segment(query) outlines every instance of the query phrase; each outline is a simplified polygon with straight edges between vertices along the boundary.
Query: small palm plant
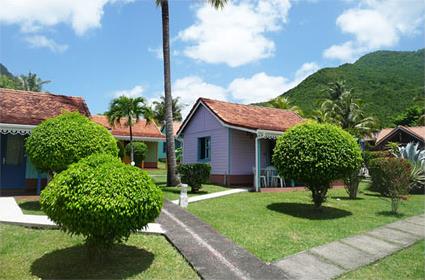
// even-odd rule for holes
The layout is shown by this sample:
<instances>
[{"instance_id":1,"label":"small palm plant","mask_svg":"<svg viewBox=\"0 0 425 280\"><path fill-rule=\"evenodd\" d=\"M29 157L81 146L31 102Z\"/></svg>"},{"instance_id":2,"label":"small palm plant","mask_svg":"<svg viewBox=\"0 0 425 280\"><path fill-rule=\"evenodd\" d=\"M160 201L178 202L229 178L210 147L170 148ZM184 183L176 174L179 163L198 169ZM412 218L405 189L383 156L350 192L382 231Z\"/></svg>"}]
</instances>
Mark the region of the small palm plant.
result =
<instances>
[{"instance_id":1,"label":"small palm plant","mask_svg":"<svg viewBox=\"0 0 425 280\"><path fill-rule=\"evenodd\" d=\"M131 98L126 96L121 96L112 100L109 109L106 113L109 122L113 127L116 123L120 124L122 120L125 120L125 125L129 127L130 137L130 144L131 150L130 155L131 159L131 163L134 164L134 156L133 137L132 128L139 120L142 116L145 120L146 118L147 123L151 122L153 118L153 113L150 107L146 103L145 99L142 97Z\"/></svg>"}]
</instances>

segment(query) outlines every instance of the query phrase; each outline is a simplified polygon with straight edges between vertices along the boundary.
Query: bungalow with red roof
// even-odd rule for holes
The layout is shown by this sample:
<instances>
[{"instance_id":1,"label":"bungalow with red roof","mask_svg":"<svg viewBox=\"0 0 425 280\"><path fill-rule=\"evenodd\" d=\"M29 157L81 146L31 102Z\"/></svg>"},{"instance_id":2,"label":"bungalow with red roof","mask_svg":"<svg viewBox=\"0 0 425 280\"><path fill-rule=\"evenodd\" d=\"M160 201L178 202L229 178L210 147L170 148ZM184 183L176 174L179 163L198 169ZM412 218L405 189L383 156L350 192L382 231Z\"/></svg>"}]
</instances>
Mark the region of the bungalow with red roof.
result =
<instances>
[{"instance_id":1,"label":"bungalow with red roof","mask_svg":"<svg viewBox=\"0 0 425 280\"><path fill-rule=\"evenodd\" d=\"M183 140L183 163L190 163L204 162L210 164L212 169L210 179L214 183L226 185L254 185L257 191L268 182L262 179L263 169L272 166L272 155L275 144L276 138L289 128L303 121L302 117L291 111L251 105L245 105L226 102L203 98L199 98L177 132L177 136Z\"/></svg>"},{"instance_id":2,"label":"bungalow with red roof","mask_svg":"<svg viewBox=\"0 0 425 280\"><path fill-rule=\"evenodd\" d=\"M1 161L0 170L0 195L16 194L23 193L35 193L36 188L46 184L46 174L41 173L36 170L25 153L24 146L24 141L31 133L32 129L44 120L58 115L65 111L78 111L85 116L90 117L90 112L83 98L79 97L59 95L41 92L35 92L0 88L0 157Z\"/></svg>"},{"instance_id":3,"label":"bungalow with red roof","mask_svg":"<svg viewBox=\"0 0 425 280\"><path fill-rule=\"evenodd\" d=\"M140 167L149 168L157 168L158 158L158 149L159 143L163 143L165 140L165 136L161 132L154 122L147 122L143 118L133 125L132 131L133 137L133 141L141 141L145 143L148 148L146 156L144 161ZM100 124L109 130L115 138L121 142L121 148L125 147L129 142L130 138L128 125L120 124L116 124L113 126L110 125L106 116L100 115L96 115L91 117L92 120L97 123ZM124 161L128 163L131 161L127 156L124 156Z\"/></svg>"},{"instance_id":4,"label":"bungalow with red roof","mask_svg":"<svg viewBox=\"0 0 425 280\"><path fill-rule=\"evenodd\" d=\"M412 142L418 143L421 148L425 147L425 126L412 127L402 126L398 126L394 128L385 128L380 131L377 135L374 149L379 150L386 149L387 144L390 142L394 142L398 143L402 145L406 145L407 143Z\"/></svg>"}]
</instances>

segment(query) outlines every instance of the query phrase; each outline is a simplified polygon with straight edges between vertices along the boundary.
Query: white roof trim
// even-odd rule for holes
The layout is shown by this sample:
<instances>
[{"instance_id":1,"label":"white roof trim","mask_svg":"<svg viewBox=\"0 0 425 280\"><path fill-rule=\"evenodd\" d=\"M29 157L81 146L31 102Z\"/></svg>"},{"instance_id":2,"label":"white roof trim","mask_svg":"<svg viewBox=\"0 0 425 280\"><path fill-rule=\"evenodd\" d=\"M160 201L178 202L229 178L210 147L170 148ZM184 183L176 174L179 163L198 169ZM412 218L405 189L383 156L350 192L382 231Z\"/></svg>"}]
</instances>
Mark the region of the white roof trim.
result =
<instances>
[{"instance_id":1,"label":"white roof trim","mask_svg":"<svg viewBox=\"0 0 425 280\"><path fill-rule=\"evenodd\" d=\"M32 125L14 124L4 123L0 123L0 134L7 134L18 135L16 134L23 135L27 135L31 134L32 129L36 127L36 125Z\"/></svg>"}]
</instances>

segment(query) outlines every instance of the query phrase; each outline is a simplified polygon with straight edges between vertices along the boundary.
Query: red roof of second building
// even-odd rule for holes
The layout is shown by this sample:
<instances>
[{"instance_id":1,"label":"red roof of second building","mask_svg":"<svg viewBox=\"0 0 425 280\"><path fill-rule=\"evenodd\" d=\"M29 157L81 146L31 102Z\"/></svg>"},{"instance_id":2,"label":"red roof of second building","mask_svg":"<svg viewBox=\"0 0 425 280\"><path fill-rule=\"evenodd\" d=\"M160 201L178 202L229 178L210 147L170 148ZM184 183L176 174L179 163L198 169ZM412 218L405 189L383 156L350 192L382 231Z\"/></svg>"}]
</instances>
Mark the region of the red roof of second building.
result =
<instances>
[{"instance_id":1,"label":"red roof of second building","mask_svg":"<svg viewBox=\"0 0 425 280\"><path fill-rule=\"evenodd\" d=\"M0 88L0 123L31 125L36 125L44 120L58 115L66 111L78 111L82 114L89 117L90 113L83 98L79 97L59 95L42 92L35 92L2 88Z\"/></svg>"},{"instance_id":2,"label":"red roof of second building","mask_svg":"<svg viewBox=\"0 0 425 280\"><path fill-rule=\"evenodd\" d=\"M204 98L200 98L200 101L208 107L220 120L229 125L251 129L255 129L277 131L284 131L293 126L303 121L302 117L291 111L274 108L251 105L246 105L226 102Z\"/></svg>"},{"instance_id":3,"label":"red roof of second building","mask_svg":"<svg viewBox=\"0 0 425 280\"><path fill-rule=\"evenodd\" d=\"M162 138L166 138L161 133L159 129L153 121L148 123L144 119L140 119L137 123L133 125L132 132L134 137L141 137ZM110 125L106 116L100 115L96 115L91 118L94 122L102 125L111 131L114 136L129 136L129 128L125 124L124 120L121 125L118 123L113 126Z\"/></svg>"}]
</instances>

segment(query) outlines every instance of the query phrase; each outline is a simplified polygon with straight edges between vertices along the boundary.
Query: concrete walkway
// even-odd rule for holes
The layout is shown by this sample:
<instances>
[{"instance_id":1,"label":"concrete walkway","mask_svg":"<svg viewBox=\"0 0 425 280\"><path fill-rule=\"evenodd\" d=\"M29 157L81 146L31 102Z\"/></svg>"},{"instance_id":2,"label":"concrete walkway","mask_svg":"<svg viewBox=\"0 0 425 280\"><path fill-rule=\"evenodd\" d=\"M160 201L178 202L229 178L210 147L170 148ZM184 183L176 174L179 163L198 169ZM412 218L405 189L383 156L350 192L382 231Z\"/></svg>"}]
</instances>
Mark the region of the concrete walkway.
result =
<instances>
[{"instance_id":1,"label":"concrete walkway","mask_svg":"<svg viewBox=\"0 0 425 280\"><path fill-rule=\"evenodd\" d=\"M165 201L161 214L158 220L166 231L165 235L190 263L203 279L289 279L287 275L277 267L271 266L264 263L244 249L240 247L214 230L211 226L203 222L193 215L176 205L168 201Z\"/></svg>"},{"instance_id":2,"label":"concrete walkway","mask_svg":"<svg viewBox=\"0 0 425 280\"><path fill-rule=\"evenodd\" d=\"M380 259L392 254L416 242L425 238L425 215L420 215L386 225L378 228L369 232L326 244L285 258L272 264L289 275L291 279L331 279L347 272L375 262Z\"/></svg>"},{"instance_id":3,"label":"concrete walkway","mask_svg":"<svg viewBox=\"0 0 425 280\"><path fill-rule=\"evenodd\" d=\"M188 198L188 202L191 203L195 202L209 199L216 198L229 195L238 193L247 192L251 189L248 188L234 188L236 189L231 189L229 190L212 193L202 195L198 195L194 196ZM175 204L179 204L179 200L172 200L171 202Z\"/></svg>"},{"instance_id":4,"label":"concrete walkway","mask_svg":"<svg viewBox=\"0 0 425 280\"><path fill-rule=\"evenodd\" d=\"M13 197L0 197L0 222L5 223L17 225L30 227L45 228L57 228L58 226L45 215L30 215L24 214L19 206ZM143 233L164 234L165 232L161 226L161 225L153 223L149 223L146 229L139 230Z\"/></svg>"}]
</instances>

